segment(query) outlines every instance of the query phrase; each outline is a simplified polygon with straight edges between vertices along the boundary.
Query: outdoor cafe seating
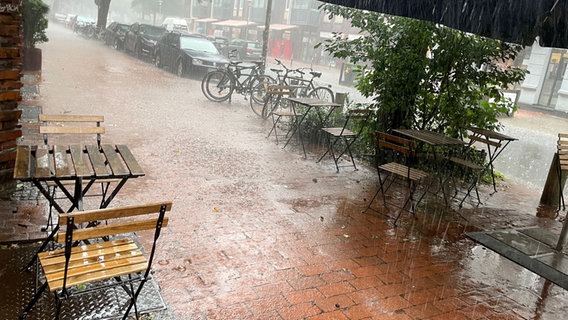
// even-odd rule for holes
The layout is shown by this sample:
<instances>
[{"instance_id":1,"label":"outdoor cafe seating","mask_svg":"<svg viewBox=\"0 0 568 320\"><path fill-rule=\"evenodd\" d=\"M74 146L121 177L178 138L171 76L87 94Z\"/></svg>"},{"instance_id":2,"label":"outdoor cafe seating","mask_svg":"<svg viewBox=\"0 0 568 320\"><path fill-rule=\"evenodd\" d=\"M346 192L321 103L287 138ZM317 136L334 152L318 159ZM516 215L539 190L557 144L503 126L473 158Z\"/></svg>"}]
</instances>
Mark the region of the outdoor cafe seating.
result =
<instances>
[{"instance_id":1,"label":"outdoor cafe seating","mask_svg":"<svg viewBox=\"0 0 568 320\"><path fill-rule=\"evenodd\" d=\"M35 254L22 271L36 270L36 286L40 284L20 318L26 318L47 288L55 294L55 318L59 319L63 302L72 300L74 296L81 297L85 294L114 287L123 288L127 297L125 303L122 294L116 294L119 310L125 311L121 319L127 319L133 307L137 320L141 309L135 303L142 291L144 296L148 295L144 285L150 278L150 272L156 244L161 228L167 225L168 220L164 213L171 210L171 202L144 204L115 208L109 207L128 180L145 176L144 171L127 145L102 143L101 137L105 129L99 125L105 118L100 116L57 115L40 115L40 127L43 143L17 146L14 173L14 179L34 185L49 203L50 216L55 209L57 221ZM146 258L133 233L142 230L155 230L150 256ZM101 183L100 203L89 209L84 201L92 186ZM84 137L92 134L97 138L92 140ZM46 312L41 307L38 313ZM78 121L79 125L69 124ZM55 121L60 125L51 125ZM51 139L58 134L58 139Z\"/></svg>"}]
</instances>

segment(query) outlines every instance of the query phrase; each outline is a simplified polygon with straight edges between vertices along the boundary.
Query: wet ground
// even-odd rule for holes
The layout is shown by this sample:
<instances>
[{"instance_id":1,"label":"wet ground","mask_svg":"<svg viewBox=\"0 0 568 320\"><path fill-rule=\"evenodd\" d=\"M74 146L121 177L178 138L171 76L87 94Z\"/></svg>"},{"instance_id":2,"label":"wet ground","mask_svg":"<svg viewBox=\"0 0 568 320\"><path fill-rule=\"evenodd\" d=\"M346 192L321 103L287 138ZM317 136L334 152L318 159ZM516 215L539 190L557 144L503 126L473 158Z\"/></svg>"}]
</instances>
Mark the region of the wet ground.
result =
<instances>
[{"instance_id":1,"label":"wet ground","mask_svg":"<svg viewBox=\"0 0 568 320\"><path fill-rule=\"evenodd\" d=\"M169 225L160 239L154 275L168 308L168 319L187 319L562 319L568 311L568 294L562 289L465 237L467 231L539 226L558 233L561 225L557 217L537 217L539 189L515 180L502 181L493 197L486 185L481 188L483 205L478 208L468 205L458 213L441 208L439 199L427 198L417 220L404 214L398 227L393 228L390 209L378 208L382 214L362 212L377 187L376 171L362 165L360 170L343 169L337 174L332 161L315 163L322 149L317 146L310 147L307 160L295 147L283 149L265 136L269 125L259 119L242 99L236 98L232 104L210 102L202 95L198 79L182 79L128 55L80 37L57 25L51 25L48 34L50 41L42 46L44 60L39 97L29 105L40 105L45 113L104 114L106 131L103 142L128 144L146 172L146 177L128 182L112 204L114 206L169 199L174 203ZM19 193L19 200L2 202L3 210L14 218L5 228L16 234L33 234L45 208L41 198ZM504 119L509 127L522 127L523 111L514 118ZM564 120L537 115L544 121L535 127L554 122L561 128ZM21 143L33 143L38 137L30 133ZM149 243L149 235L141 235L140 242ZM32 120L25 127L34 128Z\"/></svg>"}]
</instances>

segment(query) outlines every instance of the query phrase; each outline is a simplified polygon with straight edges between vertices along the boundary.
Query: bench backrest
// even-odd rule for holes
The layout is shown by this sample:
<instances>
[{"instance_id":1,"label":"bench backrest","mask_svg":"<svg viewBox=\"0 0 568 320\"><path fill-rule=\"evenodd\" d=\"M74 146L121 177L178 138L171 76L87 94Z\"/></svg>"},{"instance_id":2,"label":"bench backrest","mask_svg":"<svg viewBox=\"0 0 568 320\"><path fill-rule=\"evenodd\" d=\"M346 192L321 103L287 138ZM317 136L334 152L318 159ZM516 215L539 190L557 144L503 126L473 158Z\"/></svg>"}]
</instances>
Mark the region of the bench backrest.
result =
<instances>
[{"instance_id":1,"label":"bench backrest","mask_svg":"<svg viewBox=\"0 0 568 320\"><path fill-rule=\"evenodd\" d=\"M568 170L568 134L559 133L558 135L557 150L560 168L562 170Z\"/></svg>"},{"instance_id":2,"label":"bench backrest","mask_svg":"<svg viewBox=\"0 0 568 320\"><path fill-rule=\"evenodd\" d=\"M39 127L40 132L43 136L44 143L48 144L48 139L50 135L57 134L89 134L96 135L97 144L100 146L101 142L101 135L105 133L105 129L101 125L104 120L104 116L96 115L67 115L45 114L39 114L40 129Z\"/></svg>"},{"instance_id":3,"label":"bench backrest","mask_svg":"<svg viewBox=\"0 0 568 320\"><path fill-rule=\"evenodd\" d=\"M88 223L94 221L107 221L103 223L87 228L79 229L71 228L72 241L79 241L99 238L146 230L156 229L160 216L171 210L172 202L162 202L149 204L129 206L117 208L110 208L86 211L78 211L59 215L59 222L60 226L67 226L75 224ZM66 232L59 232L56 238L57 243L66 243ZM163 216L160 227L165 227L168 223L168 218Z\"/></svg>"}]
</instances>

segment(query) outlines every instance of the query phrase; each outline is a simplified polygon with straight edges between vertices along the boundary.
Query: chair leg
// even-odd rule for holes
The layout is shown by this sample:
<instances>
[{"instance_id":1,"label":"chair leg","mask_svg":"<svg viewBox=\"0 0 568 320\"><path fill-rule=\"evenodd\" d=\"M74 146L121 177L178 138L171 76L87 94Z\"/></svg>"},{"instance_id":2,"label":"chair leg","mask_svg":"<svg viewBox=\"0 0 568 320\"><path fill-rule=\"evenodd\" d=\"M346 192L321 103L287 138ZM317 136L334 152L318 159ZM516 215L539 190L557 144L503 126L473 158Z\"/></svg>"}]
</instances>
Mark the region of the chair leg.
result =
<instances>
[{"instance_id":1,"label":"chair leg","mask_svg":"<svg viewBox=\"0 0 568 320\"><path fill-rule=\"evenodd\" d=\"M137 298L142 290L143 287L147 280L145 277L140 283L136 291L133 295L130 300L130 302L126 310L122 319L122 320L126 320L130 311L134 305L135 309L136 310L136 304ZM138 320L138 312L136 311L136 315L136 316Z\"/></svg>"},{"instance_id":2,"label":"chair leg","mask_svg":"<svg viewBox=\"0 0 568 320\"><path fill-rule=\"evenodd\" d=\"M326 146L327 146L326 150L322 156L320 156L320 158L315 162L317 163L321 162L322 159L330 152L331 144L330 134L325 134L326 138Z\"/></svg>"},{"instance_id":3,"label":"chair leg","mask_svg":"<svg viewBox=\"0 0 568 320\"><path fill-rule=\"evenodd\" d=\"M47 287L48 285L46 281L36 292L22 313L22 315L18 318L21 320L26 319L29 313L37 302Z\"/></svg>"}]
</instances>

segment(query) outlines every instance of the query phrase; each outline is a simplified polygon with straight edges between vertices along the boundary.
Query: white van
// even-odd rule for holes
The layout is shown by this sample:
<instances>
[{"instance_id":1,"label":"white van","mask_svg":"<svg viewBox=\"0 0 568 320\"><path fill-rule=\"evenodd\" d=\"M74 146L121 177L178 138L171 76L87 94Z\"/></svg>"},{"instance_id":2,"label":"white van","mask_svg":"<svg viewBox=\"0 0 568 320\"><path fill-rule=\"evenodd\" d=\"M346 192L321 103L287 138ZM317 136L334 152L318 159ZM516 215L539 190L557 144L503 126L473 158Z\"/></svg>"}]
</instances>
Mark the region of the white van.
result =
<instances>
[{"instance_id":1,"label":"white van","mask_svg":"<svg viewBox=\"0 0 568 320\"><path fill-rule=\"evenodd\" d=\"M172 32L170 31L175 31L188 33L189 29L186 20L182 18L171 17L167 17L162 24L162 28L163 26L167 31Z\"/></svg>"}]
</instances>

